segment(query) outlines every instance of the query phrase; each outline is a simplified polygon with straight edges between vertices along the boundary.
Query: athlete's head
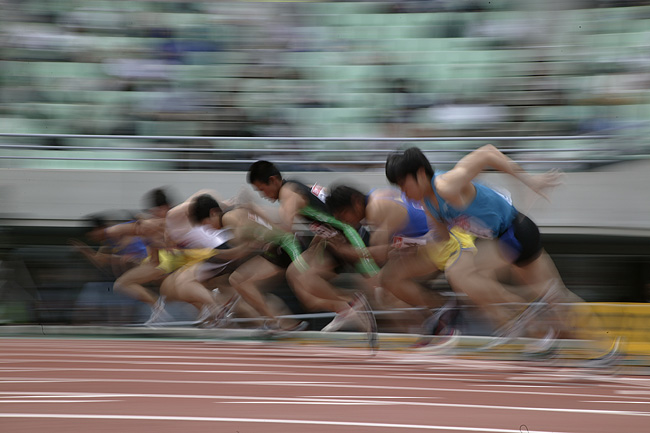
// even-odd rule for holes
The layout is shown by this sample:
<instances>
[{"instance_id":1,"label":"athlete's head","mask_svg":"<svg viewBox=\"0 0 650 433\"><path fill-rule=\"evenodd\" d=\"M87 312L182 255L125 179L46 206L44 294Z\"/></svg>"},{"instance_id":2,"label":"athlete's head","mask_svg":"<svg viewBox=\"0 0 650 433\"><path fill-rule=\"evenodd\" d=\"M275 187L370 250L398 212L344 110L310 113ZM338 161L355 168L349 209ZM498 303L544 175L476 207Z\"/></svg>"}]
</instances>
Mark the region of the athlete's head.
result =
<instances>
[{"instance_id":1,"label":"athlete's head","mask_svg":"<svg viewBox=\"0 0 650 433\"><path fill-rule=\"evenodd\" d=\"M162 188L157 188L148 192L144 197L145 203L151 214L157 217L164 217L171 208L172 204L166 191Z\"/></svg>"},{"instance_id":2,"label":"athlete's head","mask_svg":"<svg viewBox=\"0 0 650 433\"><path fill-rule=\"evenodd\" d=\"M252 164L248 171L247 180L263 197L273 201L277 200L279 196L279 192L283 181L281 173L275 165L268 161L261 160Z\"/></svg>"},{"instance_id":3,"label":"athlete's head","mask_svg":"<svg viewBox=\"0 0 650 433\"><path fill-rule=\"evenodd\" d=\"M105 230L109 225L107 221L103 216L95 214L96 215L91 215L86 218L86 228L87 226L86 236L91 240L95 242L101 242L106 240Z\"/></svg>"},{"instance_id":4,"label":"athlete's head","mask_svg":"<svg viewBox=\"0 0 650 433\"><path fill-rule=\"evenodd\" d=\"M333 216L339 220L354 227L359 226L361 222L365 217L365 212L367 200L365 195L357 189L345 185L341 185L333 188L326 199L326 203Z\"/></svg>"},{"instance_id":5,"label":"athlete's head","mask_svg":"<svg viewBox=\"0 0 650 433\"><path fill-rule=\"evenodd\" d=\"M189 213L190 220L195 224L205 225L209 225L217 229L220 229L222 224L221 219L223 212L216 199L208 194L203 194L194 198L190 204Z\"/></svg>"},{"instance_id":6,"label":"athlete's head","mask_svg":"<svg viewBox=\"0 0 650 433\"><path fill-rule=\"evenodd\" d=\"M434 175L434 170L427 158L419 148L412 147L402 152L396 152L389 155L386 164L386 175L389 182L400 187L407 197L414 200L422 200L424 186L429 185Z\"/></svg>"}]
</instances>

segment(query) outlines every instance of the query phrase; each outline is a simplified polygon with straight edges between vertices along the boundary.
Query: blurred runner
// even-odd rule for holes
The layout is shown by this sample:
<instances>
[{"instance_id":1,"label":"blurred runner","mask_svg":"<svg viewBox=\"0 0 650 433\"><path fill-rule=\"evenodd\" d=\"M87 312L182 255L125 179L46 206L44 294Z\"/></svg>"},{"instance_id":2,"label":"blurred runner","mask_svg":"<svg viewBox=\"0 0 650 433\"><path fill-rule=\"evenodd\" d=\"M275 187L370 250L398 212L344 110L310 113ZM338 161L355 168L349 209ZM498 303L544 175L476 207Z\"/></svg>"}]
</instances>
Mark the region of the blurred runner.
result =
<instances>
[{"instance_id":1,"label":"blurred runner","mask_svg":"<svg viewBox=\"0 0 650 433\"><path fill-rule=\"evenodd\" d=\"M473 237L457 229L453 229L453 235L449 237L449 247L439 251L429 246L437 239L436 231L430 229L426 214L420 203L409 199L401 191L391 188L374 189L367 195L349 186L342 185L333 188L327 199L327 203L333 214L342 221L355 227L365 223L371 230L369 250L378 264L382 264L380 285L409 306L418 308L422 315L421 333L428 335L452 331L451 321L456 311L453 300L446 304L441 296L425 289L418 281L424 281L433 278L453 265L464 254L473 254L474 250ZM346 317L338 315L326 328L334 330L346 322ZM435 313L431 309L438 309Z\"/></svg>"},{"instance_id":2,"label":"blurred runner","mask_svg":"<svg viewBox=\"0 0 650 433\"><path fill-rule=\"evenodd\" d=\"M270 278L283 275L291 265L298 272L308 272L309 266L302 254L302 247L286 249L280 243L290 244L290 239L295 239L294 222L299 218L304 218L312 224L309 230L316 231L329 225L342 232L355 248L355 263L358 270L368 275L376 275L378 270L359 235L353 228L338 221L329 214L324 202L325 192L322 187L315 185L311 188L297 181L283 179L281 173L273 163L266 161L258 161L249 168L248 181L263 197L273 202L278 201L280 205L280 220L272 232L278 239L265 238L270 241L264 254L247 262L231 276L231 283L240 293L244 299L264 316L269 317L269 326L277 329L281 328L277 320L265 304L265 300L258 287L261 282ZM337 293L330 294L339 305L338 310L350 308L350 303L356 302L359 306L358 310L364 312L364 327L369 334L376 338L376 323L363 294L357 294L353 299ZM265 216L263 211L258 210L259 215ZM302 302L299 290L296 294Z\"/></svg>"},{"instance_id":3,"label":"blurred runner","mask_svg":"<svg viewBox=\"0 0 650 433\"><path fill-rule=\"evenodd\" d=\"M493 146L486 145L464 157L449 172L435 173L431 165L419 148L412 148L388 156L386 171L388 181L399 186L409 198L421 201L436 222L447 227L458 226L478 237L496 240L498 254L491 254L488 261L480 269L471 261L465 261L446 274L450 283L464 290L476 304L490 310L501 325L508 324L507 333L523 333L524 317L534 316L537 305L579 300L564 285L551 259L542 248L538 226L515 208L508 197L474 180L477 175L487 168L493 168L513 176L544 197L546 189L560 184L560 174L556 171L534 176L529 175L518 165ZM495 305L499 303L519 303L520 299L490 275L497 269L509 264L521 283L533 292L537 302L530 303L528 309L513 324L510 312L500 311ZM479 255L483 247L479 246Z\"/></svg>"}]
</instances>

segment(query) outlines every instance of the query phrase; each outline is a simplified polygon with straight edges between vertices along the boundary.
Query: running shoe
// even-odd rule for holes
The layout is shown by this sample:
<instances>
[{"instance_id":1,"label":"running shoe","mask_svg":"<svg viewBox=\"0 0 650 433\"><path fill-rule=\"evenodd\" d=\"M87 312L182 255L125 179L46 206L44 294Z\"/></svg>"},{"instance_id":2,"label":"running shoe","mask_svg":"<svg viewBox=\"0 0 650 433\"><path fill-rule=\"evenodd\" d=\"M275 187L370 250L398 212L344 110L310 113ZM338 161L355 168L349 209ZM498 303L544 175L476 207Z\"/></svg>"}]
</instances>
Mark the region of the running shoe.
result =
<instances>
[{"instance_id":1,"label":"running shoe","mask_svg":"<svg viewBox=\"0 0 650 433\"><path fill-rule=\"evenodd\" d=\"M214 316L213 320L212 320L214 328L222 328L227 326L230 324L232 316L234 315L234 309L242 297L238 294L234 294L225 304L220 307Z\"/></svg>"},{"instance_id":2,"label":"running shoe","mask_svg":"<svg viewBox=\"0 0 650 433\"><path fill-rule=\"evenodd\" d=\"M451 328L456 320L459 313L457 302L455 297L447 302L441 307L436 310L432 315L423 322L422 329L422 335L444 335L450 332L448 328Z\"/></svg>"},{"instance_id":3,"label":"running shoe","mask_svg":"<svg viewBox=\"0 0 650 433\"><path fill-rule=\"evenodd\" d=\"M456 347L461 337L461 333L457 329L449 327L444 334L420 338L415 344L411 346L414 349L419 352L436 353L446 352Z\"/></svg>"},{"instance_id":4,"label":"running shoe","mask_svg":"<svg viewBox=\"0 0 650 433\"><path fill-rule=\"evenodd\" d=\"M364 329L367 334L368 343L372 353L375 353L378 348L378 329L375 317L371 307L366 297L358 291L354 296L351 306L354 311L359 314L365 329Z\"/></svg>"},{"instance_id":5,"label":"running shoe","mask_svg":"<svg viewBox=\"0 0 650 433\"><path fill-rule=\"evenodd\" d=\"M205 306L202 306L200 311L195 322L194 323L200 327L204 326L210 322L212 318L212 313L211 309L204 305Z\"/></svg>"},{"instance_id":6,"label":"running shoe","mask_svg":"<svg viewBox=\"0 0 650 433\"><path fill-rule=\"evenodd\" d=\"M528 325L548 309L549 304L540 300L536 300L528 304L524 310L512 320L496 330L494 338L487 344L478 350L488 350L508 343L525 334L525 332Z\"/></svg>"},{"instance_id":7,"label":"running shoe","mask_svg":"<svg viewBox=\"0 0 650 433\"><path fill-rule=\"evenodd\" d=\"M306 330L310 324L306 321L300 321L289 327L281 327L277 321L270 320L266 320L260 329L261 333L263 337L272 338L283 338L288 336L293 333Z\"/></svg>"},{"instance_id":8,"label":"running shoe","mask_svg":"<svg viewBox=\"0 0 650 433\"><path fill-rule=\"evenodd\" d=\"M623 357L621 349L621 337L617 337L611 347L609 351L603 355L596 358L593 358L586 361L586 366L591 368L595 368L608 367L616 365Z\"/></svg>"},{"instance_id":9,"label":"running shoe","mask_svg":"<svg viewBox=\"0 0 650 433\"><path fill-rule=\"evenodd\" d=\"M348 308L340 313L336 313L334 319L324 327L321 330L321 332L334 332L340 330L341 328L352 320L356 318L356 311L352 308Z\"/></svg>"},{"instance_id":10,"label":"running shoe","mask_svg":"<svg viewBox=\"0 0 650 433\"><path fill-rule=\"evenodd\" d=\"M149 327L154 327L161 326L163 323L171 321L171 315L165 311L165 296L160 296L152 308L152 312L150 318L143 325Z\"/></svg>"},{"instance_id":11,"label":"running shoe","mask_svg":"<svg viewBox=\"0 0 650 433\"><path fill-rule=\"evenodd\" d=\"M533 343L526 346L523 351L524 355L529 358L540 360L547 360L557 356L557 351L556 344L558 333L555 328L549 328L545 336Z\"/></svg>"}]
</instances>

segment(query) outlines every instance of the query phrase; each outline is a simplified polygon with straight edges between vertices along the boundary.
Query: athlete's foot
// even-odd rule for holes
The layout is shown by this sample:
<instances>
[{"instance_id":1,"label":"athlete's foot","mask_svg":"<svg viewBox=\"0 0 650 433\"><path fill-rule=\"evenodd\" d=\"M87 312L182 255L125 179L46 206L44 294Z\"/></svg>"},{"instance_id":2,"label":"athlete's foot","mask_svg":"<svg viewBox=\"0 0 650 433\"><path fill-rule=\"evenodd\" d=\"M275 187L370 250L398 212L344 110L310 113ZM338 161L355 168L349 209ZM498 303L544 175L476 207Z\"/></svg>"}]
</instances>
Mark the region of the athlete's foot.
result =
<instances>
[{"instance_id":1,"label":"athlete's foot","mask_svg":"<svg viewBox=\"0 0 650 433\"><path fill-rule=\"evenodd\" d=\"M260 329L262 331L262 335L271 338L280 338L285 337L292 333L306 330L309 326L309 323L306 321L299 321L287 327L282 327L278 320L266 320Z\"/></svg>"},{"instance_id":2,"label":"athlete's foot","mask_svg":"<svg viewBox=\"0 0 650 433\"><path fill-rule=\"evenodd\" d=\"M586 366L592 368L608 367L616 365L623 357L622 348L621 350L622 341L621 337L617 337L608 352L601 356L594 358L586 360Z\"/></svg>"},{"instance_id":3,"label":"athlete's foot","mask_svg":"<svg viewBox=\"0 0 650 433\"><path fill-rule=\"evenodd\" d=\"M448 328L453 327L454 324L458 315L458 307L456 299L451 299L437 310L422 323L422 335L443 335L449 333Z\"/></svg>"},{"instance_id":4,"label":"athlete's foot","mask_svg":"<svg viewBox=\"0 0 650 433\"><path fill-rule=\"evenodd\" d=\"M345 326L358 318L357 312L352 306L353 303L351 303L350 307L340 312L336 313L334 318L331 322L321 329L321 332L334 332L339 330Z\"/></svg>"},{"instance_id":5,"label":"athlete's foot","mask_svg":"<svg viewBox=\"0 0 650 433\"><path fill-rule=\"evenodd\" d=\"M359 314L365 332L367 333L368 343L373 353L378 349L378 329L375 317L371 307L365 296L362 293L358 292L354 295L354 299L351 305L352 309Z\"/></svg>"},{"instance_id":6,"label":"athlete's foot","mask_svg":"<svg viewBox=\"0 0 650 433\"><path fill-rule=\"evenodd\" d=\"M208 327L211 320L213 316L213 313L209 307L204 305L205 306L202 306L200 311L195 322L195 325L199 327Z\"/></svg>"},{"instance_id":7,"label":"athlete's foot","mask_svg":"<svg viewBox=\"0 0 650 433\"><path fill-rule=\"evenodd\" d=\"M457 329L451 327L447 327L444 333L433 336L423 337L414 343L411 347L419 351L430 352L441 352L449 350L456 346L460 340L461 334Z\"/></svg>"},{"instance_id":8,"label":"athlete's foot","mask_svg":"<svg viewBox=\"0 0 650 433\"><path fill-rule=\"evenodd\" d=\"M224 304L220 307L219 307L212 320L212 328L222 328L227 326L231 323L231 319L234 314L234 310L236 306L241 299L240 294L235 294Z\"/></svg>"},{"instance_id":9,"label":"athlete's foot","mask_svg":"<svg viewBox=\"0 0 650 433\"><path fill-rule=\"evenodd\" d=\"M535 300L527 305L525 309L513 319L509 322L497 329L494 334L494 338L486 345L478 350L488 350L508 343L524 335L529 324L543 313L548 308L548 304L540 300Z\"/></svg>"},{"instance_id":10,"label":"athlete's foot","mask_svg":"<svg viewBox=\"0 0 650 433\"><path fill-rule=\"evenodd\" d=\"M165 296L160 296L152 308L152 312L150 318L144 324L145 326L150 327L154 327L159 326L164 323L171 321L172 317L165 310Z\"/></svg>"},{"instance_id":11,"label":"athlete's foot","mask_svg":"<svg viewBox=\"0 0 650 433\"><path fill-rule=\"evenodd\" d=\"M526 357L530 358L543 360L553 358L557 355L556 341L558 334L557 330L553 328L550 328L544 337L525 347L523 352Z\"/></svg>"}]
</instances>

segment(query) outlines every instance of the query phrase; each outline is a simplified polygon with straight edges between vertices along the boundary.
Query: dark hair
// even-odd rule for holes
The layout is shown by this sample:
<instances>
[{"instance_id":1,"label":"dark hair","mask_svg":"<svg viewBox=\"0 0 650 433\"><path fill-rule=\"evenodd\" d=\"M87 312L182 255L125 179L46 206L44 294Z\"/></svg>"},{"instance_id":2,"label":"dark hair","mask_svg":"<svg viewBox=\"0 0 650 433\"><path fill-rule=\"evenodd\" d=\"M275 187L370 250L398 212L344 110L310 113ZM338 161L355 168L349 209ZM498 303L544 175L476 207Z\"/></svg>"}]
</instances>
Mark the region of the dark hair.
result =
<instances>
[{"instance_id":1,"label":"dark hair","mask_svg":"<svg viewBox=\"0 0 650 433\"><path fill-rule=\"evenodd\" d=\"M148 192L145 196L145 202L147 207L150 208L162 206L166 205L171 207L171 204L168 195L163 188L157 188Z\"/></svg>"},{"instance_id":2,"label":"dark hair","mask_svg":"<svg viewBox=\"0 0 650 433\"><path fill-rule=\"evenodd\" d=\"M97 229L103 229L109 226L107 219L103 216L99 214L88 215L85 219L85 223L84 225L86 230L89 231Z\"/></svg>"},{"instance_id":3,"label":"dark hair","mask_svg":"<svg viewBox=\"0 0 650 433\"><path fill-rule=\"evenodd\" d=\"M433 178L434 174L434 169L422 151L416 147L411 147L402 152L396 152L389 155L386 164L386 177L391 184L400 184L408 175L416 176L419 169L424 168L427 177Z\"/></svg>"},{"instance_id":4,"label":"dark hair","mask_svg":"<svg viewBox=\"0 0 650 433\"><path fill-rule=\"evenodd\" d=\"M194 198L191 203L188 211L190 219L195 225L199 223L210 216L210 212L215 209L220 213L224 213L217 201L211 195L207 194L203 194Z\"/></svg>"},{"instance_id":5,"label":"dark hair","mask_svg":"<svg viewBox=\"0 0 650 433\"><path fill-rule=\"evenodd\" d=\"M355 199L360 199L362 202L366 203L366 197L363 193L356 189L348 186L340 185L342 186L337 186L332 189L326 199L326 204L328 208L329 212L333 214L344 210L350 207L354 204Z\"/></svg>"},{"instance_id":6,"label":"dark hair","mask_svg":"<svg viewBox=\"0 0 650 433\"><path fill-rule=\"evenodd\" d=\"M282 176L280 172L276 166L272 162L261 160L256 162L251 165L248 171L247 178L248 183L260 182L265 184L269 183L271 177L276 176L282 181Z\"/></svg>"}]
</instances>

